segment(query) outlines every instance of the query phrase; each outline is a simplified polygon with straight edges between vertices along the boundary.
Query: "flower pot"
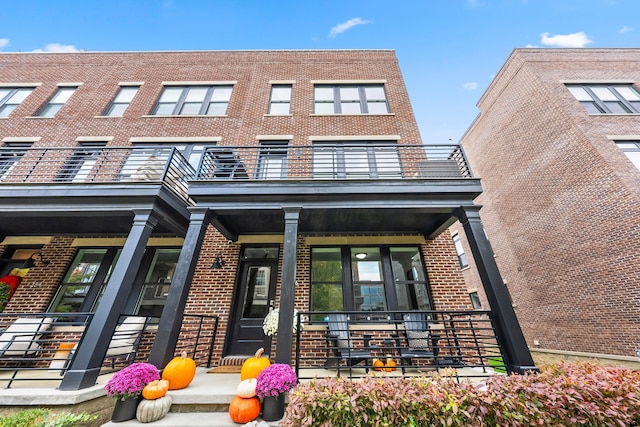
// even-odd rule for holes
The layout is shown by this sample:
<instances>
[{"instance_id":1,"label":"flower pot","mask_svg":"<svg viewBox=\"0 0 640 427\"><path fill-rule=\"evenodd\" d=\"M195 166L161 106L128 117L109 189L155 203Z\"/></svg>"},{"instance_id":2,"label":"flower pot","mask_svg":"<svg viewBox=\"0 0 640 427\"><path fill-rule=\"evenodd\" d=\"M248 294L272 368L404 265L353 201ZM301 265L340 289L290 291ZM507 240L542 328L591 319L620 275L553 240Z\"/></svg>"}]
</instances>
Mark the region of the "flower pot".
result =
<instances>
[{"instance_id":1,"label":"flower pot","mask_svg":"<svg viewBox=\"0 0 640 427\"><path fill-rule=\"evenodd\" d=\"M272 421L276 421L281 419L284 417L285 409L285 394L281 394L271 397L265 397L263 402L262 419L269 422Z\"/></svg>"},{"instance_id":2,"label":"flower pot","mask_svg":"<svg viewBox=\"0 0 640 427\"><path fill-rule=\"evenodd\" d=\"M112 414L111 421L116 422L122 422L134 419L136 418L136 410L139 403L142 399L142 394L134 397L130 397L123 400L117 399L116 403Z\"/></svg>"}]
</instances>

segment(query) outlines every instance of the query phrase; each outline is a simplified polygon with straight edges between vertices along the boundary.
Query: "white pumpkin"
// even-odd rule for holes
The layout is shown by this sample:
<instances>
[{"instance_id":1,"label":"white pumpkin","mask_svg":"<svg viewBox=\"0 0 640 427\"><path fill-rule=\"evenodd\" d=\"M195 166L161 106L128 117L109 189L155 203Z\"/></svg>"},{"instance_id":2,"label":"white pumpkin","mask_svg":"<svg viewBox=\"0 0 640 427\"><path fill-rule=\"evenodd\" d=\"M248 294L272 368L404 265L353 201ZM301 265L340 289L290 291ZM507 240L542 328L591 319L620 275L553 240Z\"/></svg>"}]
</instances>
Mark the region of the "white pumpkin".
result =
<instances>
[{"instance_id":1,"label":"white pumpkin","mask_svg":"<svg viewBox=\"0 0 640 427\"><path fill-rule=\"evenodd\" d=\"M251 398L256 396L256 390L257 382L256 378L250 378L252 379L247 379L240 382L237 389L237 395L243 398Z\"/></svg>"},{"instance_id":2,"label":"white pumpkin","mask_svg":"<svg viewBox=\"0 0 640 427\"><path fill-rule=\"evenodd\" d=\"M172 403L172 398L168 394L160 398L152 400L143 399L138 405L136 412L136 419L142 423L148 423L156 421L164 417L168 413Z\"/></svg>"}]
</instances>

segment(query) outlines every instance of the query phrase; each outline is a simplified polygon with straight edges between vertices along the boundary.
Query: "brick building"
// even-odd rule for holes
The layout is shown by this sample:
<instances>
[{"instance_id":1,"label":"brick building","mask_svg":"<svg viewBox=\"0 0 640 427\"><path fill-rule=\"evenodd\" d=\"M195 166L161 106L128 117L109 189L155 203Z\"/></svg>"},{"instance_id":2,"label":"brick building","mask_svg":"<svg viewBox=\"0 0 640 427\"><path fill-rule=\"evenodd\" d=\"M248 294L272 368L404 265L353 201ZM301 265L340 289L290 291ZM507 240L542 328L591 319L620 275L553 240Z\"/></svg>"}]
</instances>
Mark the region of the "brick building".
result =
<instances>
[{"instance_id":1,"label":"brick building","mask_svg":"<svg viewBox=\"0 0 640 427\"><path fill-rule=\"evenodd\" d=\"M515 49L478 103L480 113L461 141L474 173L482 179L484 192L476 201L482 208L484 227L491 240L497 263L510 292L529 347L568 354L613 355L632 360L640 346L640 275L640 250L637 244L640 233L640 85L640 49ZM471 291L482 290L471 259L470 268L463 271ZM460 226L451 228L454 235Z\"/></svg>"},{"instance_id":2,"label":"brick building","mask_svg":"<svg viewBox=\"0 0 640 427\"><path fill-rule=\"evenodd\" d=\"M516 372L533 366L510 306L500 299L503 287L480 224L475 198L481 191L479 180L470 175L458 146L423 146L394 51L349 51L138 52L132 53L0 54L0 245L2 276L25 263L32 265L4 312L93 313L61 389L85 388L95 382L114 331L123 313L156 317L155 337L138 356L163 367L174 354L185 313L219 317L212 359L250 354L265 343L261 322L271 307L280 307L279 334L274 346L276 362L291 362L293 309L309 312L346 311L362 313L390 310L470 310L452 242L444 231L457 218L464 220L466 230L478 245L483 269L490 272L483 283L497 299L494 309L508 367Z\"/></svg>"}]
</instances>

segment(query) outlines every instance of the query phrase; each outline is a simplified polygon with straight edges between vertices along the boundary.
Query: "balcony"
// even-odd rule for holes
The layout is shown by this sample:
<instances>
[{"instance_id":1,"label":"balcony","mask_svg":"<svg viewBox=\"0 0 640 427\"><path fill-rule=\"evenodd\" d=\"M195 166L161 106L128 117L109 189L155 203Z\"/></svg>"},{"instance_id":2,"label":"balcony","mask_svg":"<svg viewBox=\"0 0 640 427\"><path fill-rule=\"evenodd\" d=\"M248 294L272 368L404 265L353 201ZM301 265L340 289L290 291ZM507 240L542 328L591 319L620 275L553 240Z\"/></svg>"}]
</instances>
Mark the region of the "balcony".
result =
<instances>
[{"instance_id":1,"label":"balcony","mask_svg":"<svg viewBox=\"0 0 640 427\"><path fill-rule=\"evenodd\" d=\"M189 218L187 207L193 203L188 196L188 181L195 176L195 170L176 148L170 147L113 148L90 146L69 148L0 148L0 233L12 235L23 234L128 233L135 210L152 210L160 211L161 218L157 231L161 233L183 233Z\"/></svg>"},{"instance_id":2,"label":"balcony","mask_svg":"<svg viewBox=\"0 0 640 427\"><path fill-rule=\"evenodd\" d=\"M318 144L302 146L293 146L274 143L250 147L225 147L219 146L208 148L205 152L196 179L200 181L237 180L284 180L399 179L472 179L471 171L460 145L399 145L394 143L358 144Z\"/></svg>"},{"instance_id":3,"label":"balcony","mask_svg":"<svg viewBox=\"0 0 640 427\"><path fill-rule=\"evenodd\" d=\"M479 179L474 178L461 147L454 145L431 146L388 143L325 143L300 146L273 143L250 147L210 147L204 154L195 180L190 182L189 195L199 207L208 208L214 215L213 224L228 240L234 240L241 234L280 234L284 231L283 208L300 209L299 231L303 233L374 233L378 234L419 233L432 238L452 223L453 212L462 206L472 206L474 198L482 192Z\"/></svg>"}]
</instances>

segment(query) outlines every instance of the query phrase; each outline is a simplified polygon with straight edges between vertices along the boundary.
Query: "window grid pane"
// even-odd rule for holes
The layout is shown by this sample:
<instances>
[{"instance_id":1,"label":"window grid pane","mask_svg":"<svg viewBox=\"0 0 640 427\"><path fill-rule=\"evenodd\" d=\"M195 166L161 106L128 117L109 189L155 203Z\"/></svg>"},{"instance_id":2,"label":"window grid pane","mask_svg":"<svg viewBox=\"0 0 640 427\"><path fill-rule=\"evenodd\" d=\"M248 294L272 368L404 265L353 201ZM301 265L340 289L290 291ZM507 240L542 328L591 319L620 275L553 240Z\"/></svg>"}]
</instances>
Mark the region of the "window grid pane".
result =
<instances>
[{"instance_id":1,"label":"window grid pane","mask_svg":"<svg viewBox=\"0 0 640 427\"><path fill-rule=\"evenodd\" d=\"M383 84L364 84L362 85L337 85L333 86L325 85L315 86L314 91L314 98L315 114L388 114L388 107Z\"/></svg>"},{"instance_id":2,"label":"window grid pane","mask_svg":"<svg viewBox=\"0 0 640 427\"><path fill-rule=\"evenodd\" d=\"M157 103L153 113L155 115L225 115L232 91L232 86L198 86L176 87L165 87Z\"/></svg>"}]
</instances>

